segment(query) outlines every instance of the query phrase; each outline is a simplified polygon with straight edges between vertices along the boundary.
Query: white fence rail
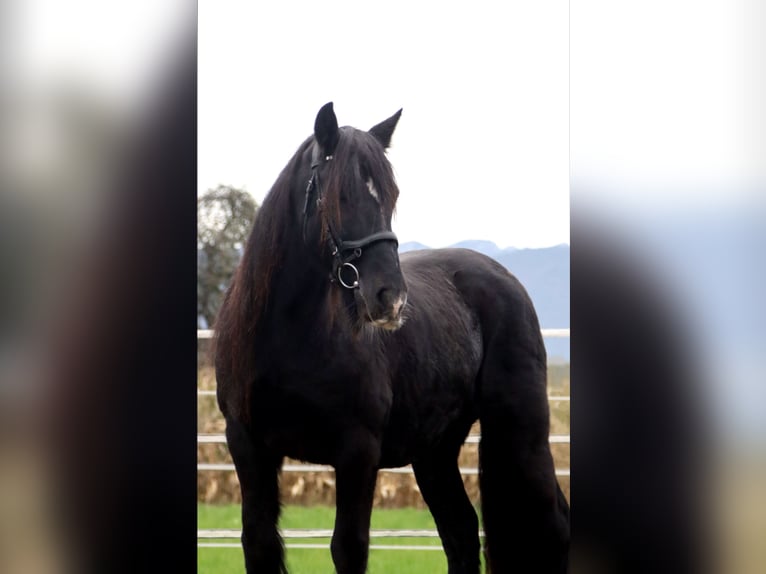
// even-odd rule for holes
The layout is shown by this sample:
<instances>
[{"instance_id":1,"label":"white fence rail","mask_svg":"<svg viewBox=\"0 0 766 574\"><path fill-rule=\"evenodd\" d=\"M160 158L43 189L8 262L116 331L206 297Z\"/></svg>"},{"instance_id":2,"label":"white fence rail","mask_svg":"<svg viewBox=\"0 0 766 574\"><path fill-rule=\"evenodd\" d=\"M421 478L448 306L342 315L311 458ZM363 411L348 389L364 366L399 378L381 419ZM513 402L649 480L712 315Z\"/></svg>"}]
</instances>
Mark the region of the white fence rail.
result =
<instances>
[{"instance_id":1,"label":"white fence rail","mask_svg":"<svg viewBox=\"0 0 766 574\"><path fill-rule=\"evenodd\" d=\"M371 529L370 534L370 539L389 538L399 539L406 538L414 538L419 539L428 538L433 539L439 537L437 530L383 530ZM280 531L283 539L292 540L328 539L332 537L333 530L319 529L314 530L306 529L285 529ZM207 529L200 529L198 533L198 540L226 540L239 539L241 535L241 530ZM376 544L369 545L370 550L392 550L443 551L441 544L423 545L408 545ZM241 542L198 542L198 548L241 548ZM306 549L329 549L329 543L286 543L285 548ZM483 539L484 533L480 530L479 534Z\"/></svg>"},{"instance_id":2,"label":"white fence rail","mask_svg":"<svg viewBox=\"0 0 766 574\"><path fill-rule=\"evenodd\" d=\"M282 466L282 472L334 472L335 469L331 466L327 465L298 464L287 464ZM197 468L198 471L235 471L235 466L230 463L198 463ZM397 468L382 468L377 472L388 474L414 474L412 467L408 466ZM479 468L470 467L460 467L459 470L462 475L479 475ZM568 477L570 474L570 469L556 469L556 476Z\"/></svg>"},{"instance_id":3,"label":"white fence rail","mask_svg":"<svg viewBox=\"0 0 766 574\"><path fill-rule=\"evenodd\" d=\"M412 538L438 538L438 534L437 530L423 529L370 529L370 538L397 538L401 537ZM281 534L284 539L300 539L323 538L331 538L333 533L332 529L282 529ZM198 532L198 539L226 539L239 538L242 531L233 529L200 529ZM480 536L483 536L483 531L480 531Z\"/></svg>"},{"instance_id":4,"label":"white fence rail","mask_svg":"<svg viewBox=\"0 0 766 574\"><path fill-rule=\"evenodd\" d=\"M386 545L370 544L368 548L372 551L379 550L422 551L443 551L443 547L440 545L427 546L421 545ZM329 544L296 543L288 543L283 545L287 549L315 549L330 550ZM197 544L197 548L229 548L242 549L241 543L209 543L201 542Z\"/></svg>"},{"instance_id":5,"label":"white fence rail","mask_svg":"<svg viewBox=\"0 0 766 574\"><path fill-rule=\"evenodd\" d=\"M551 402L557 402L570 401L570 396L557 396L549 395L547 399ZM216 395L216 390L198 390L197 393L200 397L204 396L215 397Z\"/></svg>"},{"instance_id":6,"label":"white fence rail","mask_svg":"<svg viewBox=\"0 0 766 574\"><path fill-rule=\"evenodd\" d=\"M570 328L551 328L549 329L541 329L541 332L544 338L570 338ZM210 329L197 329L197 339L209 339L213 337L214 331Z\"/></svg>"},{"instance_id":7,"label":"white fence rail","mask_svg":"<svg viewBox=\"0 0 766 574\"><path fill-rule=\"evenodd\" d=\"M438 538L438 532L434 530L370 530L370 538ZM286 529L281 532L284 539L332 538L332 530L314 529ZM240 539L241 530L219 529L199 529L198 540L223 540ZM442 551L442 545L400 545L370 544L370 550L433 551ZM287 464L282 467L282 472L334 472L334 468L327 465L297 464ZM236 469L232 463L198 463L197 471L221 471L232 472ZM198 444L226 444L225 434L198 434L197 440ZM570 338L570 328L560 329L540 329L544 338ZM198 548L241 548L240 542L198 542ZM288 543L284 546L289 549L328 549L329 543ZM411 465L407 467L380 469L380 473L405 474L414 474ZM571 444L571 435L550 435L549 440L551 444ZM198 339L209 339L213 337L213 330L200 330L196 331ZM478 468L460 467L460 473L464 475L478 475ZM217 395L215 390L197 390L198 397L209 397ZM548 396L549 402L570 401L570 396ZM469 435L466 439L465 444L477 444L480 440L480 435ZM556 477L570 477L570 469L555 469Z\"/></svg>"},{"instance_id":8,"label":"white fence rail","mask_svg":"<svg viewBox=\"0 0 766 574\"><path fill-rule=\"evenodd\" d=\"M197 444L226 444L226 439L224 434L199 434L197 437ZM549 435L549 442L552 444L570 443L570 435ZM465 444L478 444L480 441L481 435L470 435L466 437Z\"/></svg>"}]
</instances>

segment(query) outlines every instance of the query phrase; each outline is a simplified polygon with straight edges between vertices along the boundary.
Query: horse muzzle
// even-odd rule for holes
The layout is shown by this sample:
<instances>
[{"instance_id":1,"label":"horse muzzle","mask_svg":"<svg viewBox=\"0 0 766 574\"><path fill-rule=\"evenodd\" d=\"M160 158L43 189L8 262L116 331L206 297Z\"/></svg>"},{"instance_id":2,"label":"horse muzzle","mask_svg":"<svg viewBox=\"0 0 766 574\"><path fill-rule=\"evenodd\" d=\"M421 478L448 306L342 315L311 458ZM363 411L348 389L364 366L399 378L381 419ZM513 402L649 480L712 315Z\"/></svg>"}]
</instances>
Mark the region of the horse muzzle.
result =
<instances>
[{"instance_id":1,"label":"horse muzzle","mask_svg":"<svg viewBox=\"0 0 766 574\"><path fill-rule=\"evenodd\" d=\"M407 296L406 292L400 292L393 295L390 290L383 290L378 296L380 314L371 321L374 325L383 329L392 331L401 327L403 323L403 311L407 302Z\"/></svg>"}]
</instances>

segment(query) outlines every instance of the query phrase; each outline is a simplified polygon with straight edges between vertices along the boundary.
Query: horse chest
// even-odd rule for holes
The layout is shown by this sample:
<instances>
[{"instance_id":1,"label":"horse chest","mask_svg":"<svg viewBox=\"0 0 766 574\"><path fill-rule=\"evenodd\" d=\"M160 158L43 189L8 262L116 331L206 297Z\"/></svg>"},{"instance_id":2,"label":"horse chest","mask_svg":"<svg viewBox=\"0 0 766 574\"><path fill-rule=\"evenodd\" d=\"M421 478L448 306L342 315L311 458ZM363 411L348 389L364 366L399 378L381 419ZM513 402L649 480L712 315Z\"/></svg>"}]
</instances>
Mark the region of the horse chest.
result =
<instances>
[{"instance_id":1,"label":"horse chest","mask_svg":"<svg viewBox=\"0 0 766 574\"><path fill-rule=\"evenodd\" d=\"M356 378L313 378L304 374L299 376L283 376L255 381L250 398L253 428L274 451L290 457L315 463L332 464L337 451L343 447L345 437L353 430L361 426L369 429L374 433L381 434L386 416L390 407L390 393L375 392L376 386L372 381Z\"/></svg>"}]
</instances>

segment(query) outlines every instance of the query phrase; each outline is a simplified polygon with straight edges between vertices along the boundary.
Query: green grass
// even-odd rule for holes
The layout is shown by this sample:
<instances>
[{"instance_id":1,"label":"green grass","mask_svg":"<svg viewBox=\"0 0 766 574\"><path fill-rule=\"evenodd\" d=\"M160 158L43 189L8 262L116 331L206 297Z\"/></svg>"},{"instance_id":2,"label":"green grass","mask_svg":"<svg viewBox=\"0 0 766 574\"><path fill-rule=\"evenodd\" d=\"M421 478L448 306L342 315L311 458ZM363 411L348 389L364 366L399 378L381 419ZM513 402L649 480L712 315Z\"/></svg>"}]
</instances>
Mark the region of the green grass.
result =
<instances>
[{"instance_id":1,"label":"green grass","mask_svg":"<svg viewBox=\"0 0 766 574\"><path fill-rule=\"evenodd\" d=\"M368 569L369 574L431 573L447 571L447 565L443 551L407 550L371 550ZM330 554L328 539L290 539L285 543L320 543L328 546L323 549L286 549L286 561L290 574L332 574L334 570ZM371 529L436 529L433 520L428 510L406 509L377 509L373 511ZM198 574L244 574L244 562L241 548L198 548ZM281 528L290 529L306 528L333 529L335 508L321 506L309 507L287 506L283 510L280 522ZM198 529L241 529L240 509L238 505L212 505L198 504ZM431 538L413 539L372 539L371 544L402 545L440 545L440 540Z\"/></svg>"}]
</instances>

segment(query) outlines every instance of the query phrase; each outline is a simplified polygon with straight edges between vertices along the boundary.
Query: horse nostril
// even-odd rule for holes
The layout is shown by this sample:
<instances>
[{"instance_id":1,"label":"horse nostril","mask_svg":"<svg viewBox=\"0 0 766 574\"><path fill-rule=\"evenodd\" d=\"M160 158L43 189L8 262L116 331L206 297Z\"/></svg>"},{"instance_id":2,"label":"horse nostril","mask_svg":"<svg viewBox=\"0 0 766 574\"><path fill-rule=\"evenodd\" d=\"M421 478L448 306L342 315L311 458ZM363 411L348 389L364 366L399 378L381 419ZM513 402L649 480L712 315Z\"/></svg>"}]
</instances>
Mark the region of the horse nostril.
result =
<instances>
[{"instance_id":1,"label":"horse nostril","mask_svg":"<svg viewBox=\"0 0 766 574\"><path fill-rule=\"evenodd\" d=\"M377 296L379 302L385 307L389 307L393 301L394 298L390 289L384 287L379 290Z\"/></svg>"}]
</instances>

